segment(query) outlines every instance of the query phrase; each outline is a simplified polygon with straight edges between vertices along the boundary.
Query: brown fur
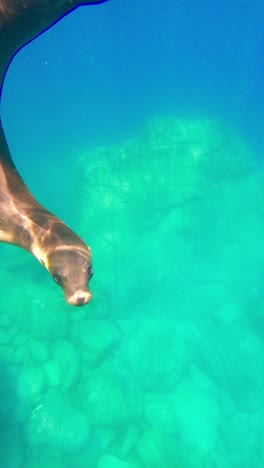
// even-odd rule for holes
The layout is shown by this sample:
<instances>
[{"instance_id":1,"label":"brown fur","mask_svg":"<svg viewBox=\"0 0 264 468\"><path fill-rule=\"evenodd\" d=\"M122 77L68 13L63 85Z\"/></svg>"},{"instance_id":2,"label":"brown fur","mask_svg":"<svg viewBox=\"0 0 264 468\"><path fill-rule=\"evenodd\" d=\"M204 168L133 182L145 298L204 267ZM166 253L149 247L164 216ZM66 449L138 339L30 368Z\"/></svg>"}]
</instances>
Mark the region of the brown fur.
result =
<instances>
[{"instance_id":1,"label":"brown fur","mask_svg":"<svg viewBox=\"0 0 264 468\"><path fill-rule=\"evenodd\" d=\"M72 305L83 305L90 301L91 294L88 288L88 282L92 275L91 258L90 249L79 236L78 236L58 218L40 205L27 188L17 171L10 154L0 121L0 241L16 245L32 253L47 269L56 281L62 288L67 302ZM2 83L8 64L17 50L74 8L80 4L99 3L106 0L100 0L81 2L73 0L0 0L0 84Z\"/></svg>"}]
</instances>

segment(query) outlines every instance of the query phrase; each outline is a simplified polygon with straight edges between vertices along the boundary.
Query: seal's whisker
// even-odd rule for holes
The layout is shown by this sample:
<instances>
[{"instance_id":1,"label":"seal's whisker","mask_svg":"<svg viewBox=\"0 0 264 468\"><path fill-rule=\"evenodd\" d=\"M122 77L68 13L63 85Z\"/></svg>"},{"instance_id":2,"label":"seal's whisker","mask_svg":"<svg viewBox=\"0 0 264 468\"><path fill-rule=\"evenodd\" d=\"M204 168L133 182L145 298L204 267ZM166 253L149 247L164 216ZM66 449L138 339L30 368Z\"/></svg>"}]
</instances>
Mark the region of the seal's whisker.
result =
<instances>
[{"instance_id":1,"label":"seal's whisker","mask_svg":"<svg viewBox=\"0 0 264 468\"><path fill-rule=\"evenodd\" d=\"M52 309L53 307L54 312L59 311L60 311L66 307L68 306L66 305L64 300L57 300L57 302L54 302L52 305Z\"/></svg>"},{"instance_id":2,"label":"seal's whisker","mask_svg":"<svg viewBox=\"0 0 264 468\"><path fill-rule=\"evenodd\" d=\"M116 298L118 301L118 298L126 297L129 291L120 289L121 290L115 289L111 289L97 288L99 289L94 289L92 290L92 294L94 298L100 298L100 300L104 299L108 302L110 298L113 303L113 300Z\"/></svg>"},{"instance_id":3,"label":"seal's whisker","mask_svg":"<svg viewBox=\"0 0 264 468\"><path fill-rule=\"evenodd\" d=\"M107 304L111 301L109 301L109 296L108 298L105 294L101 293L96 293L96 291L93 295L94 300L100 299L101 304L102 302L106 304Z\"/></svg>"},{"instance_id":4,"label":"seal's whisker","mask_svg":"<svg viewBox=\"0 0 264 468\"><path fill-rule=\"evenodd\" d=\"M62 299L60 295L58 295L54 296L50 297L50 296L44 299L47 301L60 300Z\"/></svg>"},{"instance_id":5,"label":"seal's whisker","mask_svg":"<svg viewBox=\"0 0 264 468\"><path fill-rule=\"evenodd\" d=\"M112 296L119 295L124 295L128 293L128 291L120 291L116 290L114 291L102 289L103 290L93 290L92 293L94 295L112 295Z\"/></svg>"},{"instance_id":6,"label":"seal's whisker","mask_svg":"<svg viewBox=\"0 0 264 468\"><path fill-rule=\"evenodd\" d=\"M102 295L96 295L95 293L94 297L94 301L91 302L91 306L95 309L98 309L103 307L101 306L106 306L111 310L116 310L118 307L119 306L112 301L109 301L109 298L106 297ZM100 299L100 302L97 301L97 299Z\"/></svg>"}]
</instances>

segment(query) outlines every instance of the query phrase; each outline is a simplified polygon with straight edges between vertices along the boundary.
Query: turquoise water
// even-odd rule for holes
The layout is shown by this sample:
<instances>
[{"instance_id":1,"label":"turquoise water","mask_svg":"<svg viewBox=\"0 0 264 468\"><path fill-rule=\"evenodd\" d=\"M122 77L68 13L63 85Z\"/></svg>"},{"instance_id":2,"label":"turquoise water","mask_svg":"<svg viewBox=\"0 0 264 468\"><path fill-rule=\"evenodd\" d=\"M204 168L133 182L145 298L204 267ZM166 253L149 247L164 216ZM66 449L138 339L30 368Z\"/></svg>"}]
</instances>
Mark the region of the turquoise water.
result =
<instances>
[{"instance_id":1,"label":"turquoise water","mask_svg":"<svg viewBox=\"0 0 264 468\"><path fill-rule=\"evenodd\" d=\"M40 201L58 215L91 245L95 273L90 285L94 299L85 307L76 309L66 305L59 288L32 256L12 246L1 244L0 361L2 379L0 387L1 467L12 468L260 468L264 467L263 432L264 401L263 394L264 367L263 314L264 217L263 212L264 178L262 156L263 90L261 86L263 35L261 28L263 9L261 2L232 2L213 5L169 1L165 3L140 1L113 0L99 7L82 7L24 49L15 58L7 75L3 93L3 121L12 155L26 182Z\"/></svg>"}]
</instances>

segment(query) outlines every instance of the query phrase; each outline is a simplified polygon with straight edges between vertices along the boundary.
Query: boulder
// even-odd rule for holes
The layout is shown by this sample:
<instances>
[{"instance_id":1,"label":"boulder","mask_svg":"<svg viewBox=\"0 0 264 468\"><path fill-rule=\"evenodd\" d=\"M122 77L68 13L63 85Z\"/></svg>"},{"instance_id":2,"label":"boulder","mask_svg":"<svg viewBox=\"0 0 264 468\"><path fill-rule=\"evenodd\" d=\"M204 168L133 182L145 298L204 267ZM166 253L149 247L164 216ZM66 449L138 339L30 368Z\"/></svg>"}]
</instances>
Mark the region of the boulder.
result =
<instances>
[{"instance_id":1,"label":"boulder","mask_svg":"<svg viewBox=\"0 0 264 468\"><path fill-rule=\"evenodd\" d=\"M59 449L63 452L74 452L79 450L88 443L90 431L88 423L86 418L79 409L75 407L69 399L60 395L59 393L52 392L45 395L41 398L37 407L32 411L31 415L24 428L24 434L26 442L33 447L45 445Z\"/></svg>"}]
</instances>

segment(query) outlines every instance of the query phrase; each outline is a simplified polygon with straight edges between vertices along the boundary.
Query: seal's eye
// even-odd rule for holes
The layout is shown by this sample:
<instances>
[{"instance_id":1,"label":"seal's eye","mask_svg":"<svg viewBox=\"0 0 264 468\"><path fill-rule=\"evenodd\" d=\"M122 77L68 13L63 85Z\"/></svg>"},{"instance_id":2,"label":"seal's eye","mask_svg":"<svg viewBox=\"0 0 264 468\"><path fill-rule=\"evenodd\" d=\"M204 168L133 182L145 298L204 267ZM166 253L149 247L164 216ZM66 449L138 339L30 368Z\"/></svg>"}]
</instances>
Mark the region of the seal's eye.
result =
<instances>
[{"instance_id":1,"label":"seal's eye","mask_svg":"<svg viewBox=\"0 0 264 468\"><path fill-rule=\"evenodd\" d=\"M62 277L58 274L55 273L53 276L54 281L59 285L62 283Z\"/></svg>"},{"instance_id":2,"label":"seal's eye","mask_svg":"<svg viewBox=\"0 0 264 468\"><path fill-rule=\"evenodd\" d=\"M94 273L94 271L91 265L90 268L89 266L87 270L89 277L89 279L91 279Z\"/></svg>"}]
</instances>

